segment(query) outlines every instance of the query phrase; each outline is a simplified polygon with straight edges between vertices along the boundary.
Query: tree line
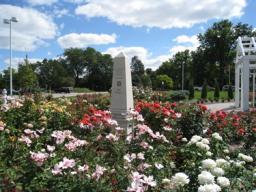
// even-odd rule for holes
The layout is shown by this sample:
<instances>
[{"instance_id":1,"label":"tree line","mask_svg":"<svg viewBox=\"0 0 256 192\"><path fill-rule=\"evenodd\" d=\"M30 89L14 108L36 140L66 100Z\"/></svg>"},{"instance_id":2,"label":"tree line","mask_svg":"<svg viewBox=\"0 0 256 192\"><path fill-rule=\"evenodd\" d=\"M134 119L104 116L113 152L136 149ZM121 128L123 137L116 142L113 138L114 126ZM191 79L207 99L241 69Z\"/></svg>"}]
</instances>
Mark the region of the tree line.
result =
<instances>
[{"instance_id":1,"label":"tree line","mask_svg":"<svg viewBox=\"0 0 256 192\"><path fill-rule=\"evenodd\" d=\"M199 34L198 39L200 44L196 51L192 51L186 50L178 53L168 60L162 63L157 70L145 69L144 65L138 57L134 56L131 61L132 80L133 86L153 87L151 88L160 90L177 89L181 89L182 75L182 65L184 68L184 88L188 90L191 87L206 84L213 86L217 83L221 89L223 85L230 84L234 84L234 61L236 54L236 41L239 36L256 36L256 33L250 25L242 23L233 24L230 20L223 20L215 23L204 32ZM26 58L24 64L18 66L18 70L13 70L13 81L14 89L27 88L31 89L37 87L43 88L49 90L61 87L85 87L97 91L105 91L111 88L113 64L113 60L111 55L101 53L93 48L89 47L85 49L75 48L70 48L65 50L62 56L57 59L48 59L32 64ZM9 87L9 76L10 70L6 69L0 75L0 88L5 88Z\"/></svg>"}]
</instances>

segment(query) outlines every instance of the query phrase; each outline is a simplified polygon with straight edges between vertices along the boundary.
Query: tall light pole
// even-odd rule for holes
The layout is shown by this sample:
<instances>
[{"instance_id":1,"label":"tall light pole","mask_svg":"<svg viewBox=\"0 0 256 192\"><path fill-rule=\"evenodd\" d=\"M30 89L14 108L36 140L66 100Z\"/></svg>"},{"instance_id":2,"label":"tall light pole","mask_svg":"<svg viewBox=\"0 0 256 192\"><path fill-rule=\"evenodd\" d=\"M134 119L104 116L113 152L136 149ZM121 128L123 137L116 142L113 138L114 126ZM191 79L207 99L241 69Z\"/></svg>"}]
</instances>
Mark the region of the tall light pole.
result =
<instances>
[{"instance_id":1,"label":"tall light pole","mask_svg":"<svg viewBox=\"0 0 256 192\"><path fill-rule=\"evenodd\" d=\"M10 95L12 96L13 85L12 74L12 22L16 22L17 24L18 20L15 18L17 17L12 17L9 19L5 19L3 20L4 24L9 24L10 26Z\"/></svg>"},{"instance_id":2,"label":"tall light pole","mask_svg":"<svg viewBox=\"0 0 256 192\"><path fill-rule=\"evenodd\" d=\"M182 63L182 92L184 89L184 60Z\"/></svg>"}]
</instances>

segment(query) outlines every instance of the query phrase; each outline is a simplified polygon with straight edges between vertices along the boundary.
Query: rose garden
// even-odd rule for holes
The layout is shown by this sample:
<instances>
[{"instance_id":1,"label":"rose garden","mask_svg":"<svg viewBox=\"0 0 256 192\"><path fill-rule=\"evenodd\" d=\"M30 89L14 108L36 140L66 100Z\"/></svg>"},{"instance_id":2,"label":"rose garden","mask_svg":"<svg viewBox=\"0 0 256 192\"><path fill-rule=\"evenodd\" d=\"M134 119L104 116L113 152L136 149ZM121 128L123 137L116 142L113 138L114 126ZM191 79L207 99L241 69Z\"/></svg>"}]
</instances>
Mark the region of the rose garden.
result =
<instances>
[{"instance_id":1,"label":"rose garden","mask_svg":"<svg viewBox=\"0 0 256 192\"><path fill-rule=\"evenodd\" d=\"M123 114L131 132L127 133L126 127L120 127L110 112L110 96L97 96L89 98L85 96L54 99L50 97L44 98L39 93L13 100L2 106L0 114L0 187L4 192L15 191L109 191L113 192L122 191L134 192L153 191L175 191L179 192L192 191L205 192L254 191L256 184L256 170L255 166L256 112L230 112L220 111L212 112L203 104L184 102L178 103L164 100L162 95L151 90L133 89L134 109ZM119 94L123 91L117 87L123 84L121 79L112 94Z\"/></svg>"},{"instance_id":2,"label":"rose garden","mask_svg":"<svg viewBox=\"0 0 256 192\"><path fill-rule=\"evenodd\" d=\"M0 136L0 192L197 192L256 192L256 30L255 26L240 22L244 11L238 7L256 3L252 0L208 1L177 1L173 0L161 1L141 1L57 0L26 0L27 4L23 8L24 1L13 1L14 5L0 5L0 15L4 16L4 24L8 24L9 29L0 28L0 49L10 49L9 56L6 51L0 52L0 59L10 66L0 68ZM19 59L16 52L12 61L12 47L15 51L26 51L25 61L13 66L12 62ZM58 19L65 15L68 22L58 21L59 29L53 22L50 13L54 11ZM77 15L82 11L93 14L83 23ZM50 37L45 33L48 21L55 32L49 33ZM115 10L119 12L115 15L119 20L112 30ZM41 5L48 3L49 12L44 6L34 10L37 3ZM245 21L255 22L251 18L253 14L249 14ZM32 53L38 58L30 59L27 52ZM239 16L238 20L229 20L233 15ZM74 18L70 10L63 8L70 8L77 14ZM75 3L80 6L75 10L71 3ZM169 49L169 43L173 44L165 55L163 50ZM33 52L38 46L46 46L37 51ZM100 15L99 11L106 11L107 15ZM112 42L116 47L105 47ZM133 28L128 30L129 23L134 24ZM151 45L149 50L141 45L143 41L145 47ZM12 46L12 26L14 42ZM173 26L178 28L168 32ZM96 30L98 34L87 32ZM192 7L197 14L191 13ZM132 19L127 23L123 23L127 19ZM159 18L160 25L155 25ZM165 37L174 36L172 40ZM98 20L90 20L95 16ZM184 33L182 28L188 28ZM201 17L208 14L213 16ZM223 5L230 4L230 8ZM220 10L220 15L215 15Z\"/></svg>"}]
</instances>

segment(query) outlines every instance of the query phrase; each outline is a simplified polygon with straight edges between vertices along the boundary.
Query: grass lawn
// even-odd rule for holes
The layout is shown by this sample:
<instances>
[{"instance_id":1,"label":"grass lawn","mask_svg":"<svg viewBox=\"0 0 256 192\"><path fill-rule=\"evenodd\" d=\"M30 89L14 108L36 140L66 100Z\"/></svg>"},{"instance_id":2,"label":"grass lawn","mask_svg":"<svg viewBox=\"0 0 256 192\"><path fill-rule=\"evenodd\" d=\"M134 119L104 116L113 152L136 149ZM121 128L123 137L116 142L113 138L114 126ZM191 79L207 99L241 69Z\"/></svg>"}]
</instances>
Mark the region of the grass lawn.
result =
<instances>
[{"instance_id":1,"label":"grass lawn","mask_svg":"<svg viewBox=\"0 0 256 192\"><path fill-rule=\"evenodd\" d=\"M219 99L222 100L222 99L227 100L228 99L228 95L227 91L220 91L220 95ZM207 99L214 99L214 91L208 91L207 95ZM200 99L201 97L201 91L195 91L195 97L193 98L197 99Z\"/></svg>"},{"instance_id":2,"label":"grass lawn","mask_svg":"<svg viewBox=\"0 0 256 192\"><path fill-rule=\"evenodd\" d=\"M73 92L77 93L81 93L92 92L91 90L87 88L83 88L75 87Z\"/></svg>"}]
</instances>

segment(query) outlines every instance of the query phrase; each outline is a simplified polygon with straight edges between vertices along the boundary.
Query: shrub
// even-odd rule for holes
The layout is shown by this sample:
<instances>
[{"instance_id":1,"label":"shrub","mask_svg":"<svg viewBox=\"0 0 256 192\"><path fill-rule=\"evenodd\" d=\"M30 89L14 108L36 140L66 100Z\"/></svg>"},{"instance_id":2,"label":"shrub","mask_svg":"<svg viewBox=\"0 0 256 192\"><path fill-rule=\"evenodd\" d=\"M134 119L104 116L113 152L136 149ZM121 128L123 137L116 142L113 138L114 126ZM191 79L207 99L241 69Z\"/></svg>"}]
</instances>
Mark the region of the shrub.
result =
<instances>
[{"instance_id":1,"label":"shrub","mask_svg":"<svg viewBox=\"0 0 256 192\"><path fill-rule=\"evenodd\" d=\"M228 99L233 99L234 98L233 94L233 90L231 85L229 85L228 88Z\"/></svg>"},{"instance_id":2,"label":"shrub","mask_svg":"<svg viewBox=\"0 0 256 192\"><path fill-rule=\"evenodd\" d=\"M189 87L189 99L193 99L194 97L194 87L192 83L191 83Z\"/></svg>"},{"instance_id":3,"label":"shrub","mask_svg":"<svg viewBox=\"0 0 256 192\"><path fill-rule=\"evenodd\" d=\"M177 129L181 131L182 135L188 139L190 139L193 135L197 134L198 135L202 135L204 126L203 124L204 120L204 114L206 110L206 107L202 105L190 105L192 106L187 106L182 109L181 109L180 113L183 115L178 119L177 120Z\"/></svg>"},{"instance_id":4,"label":"shrub","mask_svg":"<svg viewBox=\"0 0 256 192\"><path fill-rule=\"evenodd\" d=\"M171 101L179 101L184 100L188 97L189 93L189 91L171 91L170 95L169 96Z\"/></svg>"},{"instance_id":5,"label":"shrub","mask_svg":"<svg viewBox=\"0 0 256 192\"><path fill-rule=\"evenodd\" d=\"M214 93L214 98L217 99L220 97L220 91L218 83L219 82L215 79Z\"/></svg>"},{"instance_id":6,"label":"shrub","mask_svg":"<svg viewBox=\"0 0 256 192\"><path fill-rule=\"evenodd\" d=\"M207 97L207 91L208 93L207 86L207 82L205 81L203 85L201 93L201 97L202 99L206 99Z\"/></svg>"}]
</instances>

